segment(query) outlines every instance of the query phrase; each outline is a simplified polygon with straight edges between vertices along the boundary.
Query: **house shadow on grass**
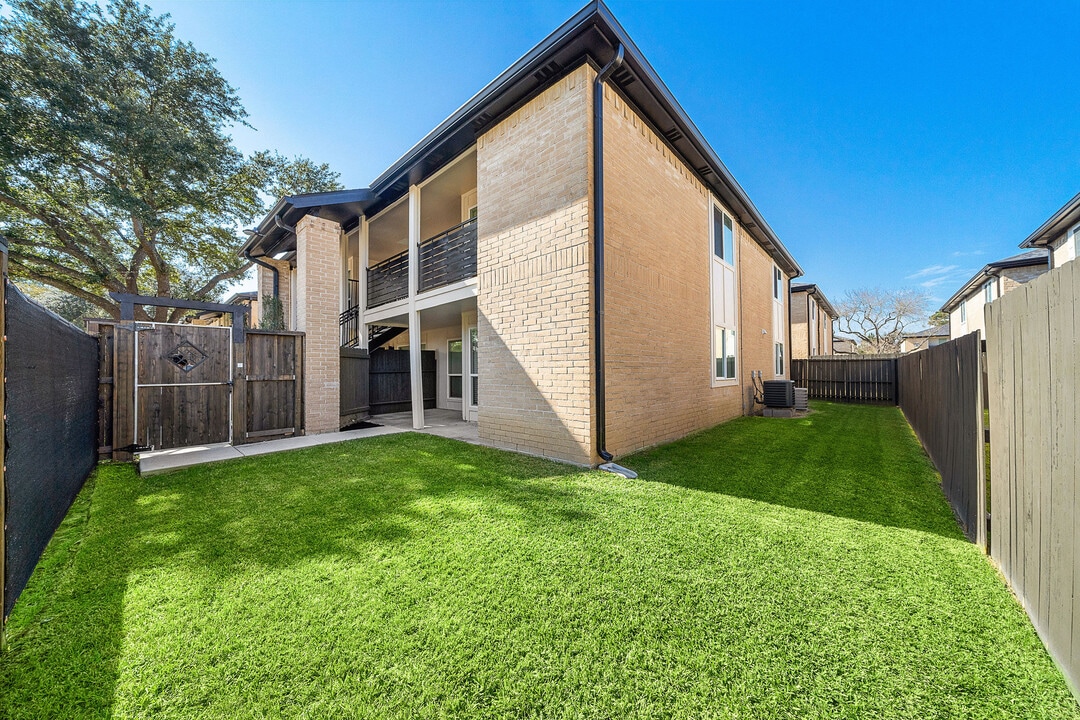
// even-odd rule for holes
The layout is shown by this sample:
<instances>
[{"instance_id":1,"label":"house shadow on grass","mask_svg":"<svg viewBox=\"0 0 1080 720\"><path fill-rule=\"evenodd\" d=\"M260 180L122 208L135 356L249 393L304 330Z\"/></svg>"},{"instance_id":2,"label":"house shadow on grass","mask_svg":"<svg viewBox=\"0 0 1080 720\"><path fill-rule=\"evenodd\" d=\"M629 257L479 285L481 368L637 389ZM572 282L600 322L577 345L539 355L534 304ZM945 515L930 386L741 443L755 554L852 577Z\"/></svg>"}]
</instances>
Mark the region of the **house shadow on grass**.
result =
<instances>
[{"instance_id":1,"label":"house shadow on grass","mask_svg":"<svg viewBox=\"0 0 1080 720\"><path fill-rule=\"evenodd\" d=\"M239 578L275 575L294 578L323 563L352 569L370 567L377 557L417 558L416 549L451 527L463 537L468 532L483 533L512 524L521 533L538 533L596 521L574 483L560 482L581 469L426 435L408 433L310 448L287 453L235 460L142 479L127 464L100 467L83 539L59 578L49 578L56 594L23 623L0 660L0 677L6 689L0 698L0 717L106 717L132 710L117 706L116 687L122 676L162 661L157 655L192 633L191 623L220 621L221 606ZM139 711L154 715L156 698L142 697ZM217 620L195 616L205 608L217 609Z\"/></svg>"},{"instance_id":2,"label":"house shadow on grass","mask_svg":"<svg viewBox=\"0 0 1080 720\"><path fill-rule=\"evenodd\" d=\"M916 530L959 540L965 539L940 488L940 477L897 407L815 403L816 413L793 419L746 417L732 421L675 442L626 457L621 462L639 472L641 479L817 512L880 525Z\"/></svg>"}]
</instances>

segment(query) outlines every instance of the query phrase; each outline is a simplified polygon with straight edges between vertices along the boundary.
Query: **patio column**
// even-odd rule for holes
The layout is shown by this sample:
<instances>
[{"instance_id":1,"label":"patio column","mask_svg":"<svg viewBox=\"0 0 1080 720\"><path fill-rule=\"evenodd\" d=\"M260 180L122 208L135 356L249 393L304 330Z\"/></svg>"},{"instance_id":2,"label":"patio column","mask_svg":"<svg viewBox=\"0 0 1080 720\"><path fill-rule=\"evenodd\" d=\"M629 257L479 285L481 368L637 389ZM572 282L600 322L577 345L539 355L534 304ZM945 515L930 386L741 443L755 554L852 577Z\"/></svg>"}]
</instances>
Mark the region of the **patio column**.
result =
<instances>
[{"instance_id":1,"label":"patio column","mask_svg":"<svg viewBox=\"0 0 1080 720\"><path fill-rule=\"evenodd\" d=\"M296 330L304 332L304 425L307 434L337 431L340 427L340 333L338 323L342 281L340 243L341 229L337 223L307 214L296 225L297 251L297 293Z\"/></svg>"},{"instance_id":2,"label":"patio column","mask_svg":"<svg viewBox=\"0 0 1080 720\"><path fill-rule=\"evenodd\" d=\"M368 326L364 318L367 308L367 280L369 227L367 217L360 217L360 228L358 254L358 313L359 348L369 349L369 335Z\"/></svg>"},{"instance_id":3,"label":"patio column","mask_svg":"<svg viewBox=\"0 0 1080 720\"><path fill-rule=\"evenodd\" d=\"M423 392L421 350L421 332L419 312L416 307L416 297L419 286L420 201L420 188L413 184L409 190L409 251L408 262L409 296L408 323L410 360L411 399L414 430L423 429L425 422L423 400Z\"/></svg>"}]
</instances>

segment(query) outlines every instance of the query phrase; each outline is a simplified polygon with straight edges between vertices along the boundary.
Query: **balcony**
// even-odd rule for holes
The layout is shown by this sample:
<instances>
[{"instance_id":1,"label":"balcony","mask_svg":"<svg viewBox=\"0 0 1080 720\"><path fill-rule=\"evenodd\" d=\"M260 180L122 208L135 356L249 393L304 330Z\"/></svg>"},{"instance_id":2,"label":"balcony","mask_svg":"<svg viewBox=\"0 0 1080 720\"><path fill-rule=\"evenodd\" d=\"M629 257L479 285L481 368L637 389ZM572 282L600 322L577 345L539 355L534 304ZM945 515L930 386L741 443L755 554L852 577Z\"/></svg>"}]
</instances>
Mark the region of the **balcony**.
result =
<instances>
[{"instance_id":1,"label":"balcony","mask_svg":"<svg viewBox=\"0 0 1080 720\"><path fill-rule=\"evenodd\" d=\"M472 218L421 242L419 246L419 264L418 291L422 293L476 276L477 263L477 220ZM367 308L373 308L408 297L408 251L403 251L380 262L367 270Z\"/></svg>"},{"instance_id":2,"label":"balcony","mask_svg":"<svg viewBox=\"0 0 1080 720\"><path fill-rule=\"evenodd\" d=\"M372 308L408 297L408 250L388 258L367 269L367 307Z\"/></svg>"},{"instance_id":3,"label":"balcony","mask_svg":"<svg viewBox=\"0 0 1080 720\"><path fill-rule=\"evenodd\" d=\"M420 243L419 248L420 271L419 276L419 292L424 292L476 276L477 260L477 218L472 218Z\"/></svg>"}]
</instances>

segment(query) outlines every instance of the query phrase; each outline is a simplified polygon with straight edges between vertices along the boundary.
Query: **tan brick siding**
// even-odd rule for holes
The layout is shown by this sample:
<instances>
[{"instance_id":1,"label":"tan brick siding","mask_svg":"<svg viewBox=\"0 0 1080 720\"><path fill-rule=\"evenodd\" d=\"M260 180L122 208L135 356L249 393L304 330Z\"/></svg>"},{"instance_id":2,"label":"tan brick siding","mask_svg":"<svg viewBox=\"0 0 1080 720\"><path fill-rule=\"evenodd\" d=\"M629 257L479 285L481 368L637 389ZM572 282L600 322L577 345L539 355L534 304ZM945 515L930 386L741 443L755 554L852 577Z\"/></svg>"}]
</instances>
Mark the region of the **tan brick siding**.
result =
<instances>
[{"instance_id":1,"label":"tan brick siding","mask_svg":"<svg viewBox=\"0 0 1080 720\"><path fill-rule=\"evenodd\" d=\"M1029 266L1013 268L1001 269L1000 289L1002 294L1009 292L1043 274L1049 270L1048 265L1040 265L1038 266Z\"/></svg>"},{"instance_id":2,"label":"tan brick siding","mask_svg":"<svg viewBox=\"0 0 1080 720\"><path fill-rule=\"evenodd\" d=\"M556 83L478 139L477 154L478 186L478 268L479 398L479 437L496 445L580 463L592 463L592 372L590 224L590 85L594 72L586 65Z\"/></svg>"},{"instance_id":3,"label":"tan brick siding","mask_svg":"<svg viewBox=\"0 0 1080 720\"><path fill-rule=\"evenodd\" d=\"M285 321L285 329L293 328L291 316L292 304L290 274L291 270L289 262L285 260L280 261L265 257L264 261L278 268L279 274L279 298L281 302ZM264 299L273 295L273 274L267 269L256 265L258 274L257 283L257 301L259 313L266 307ZM262 318L260 313L252 316L252 326L258 328L261 323Z\"/></svg>"},{"instance_id":4,"label":"tan brick siding","mask_svg":"<svg viewBox=\"0 0 1080 720\"><path fill-rule=\"evenodd\" d=\"M671 440L737 416L749 409L750 369L763 369L766 378L772 377L772 263L766 252L738 226L736 232L738 268L738 384L713 387L712 331L710 289L710 195L693 173L615 93L605 92L605 220L608 449L617 456Z\"/></svg>"},{"instance_id":5,"label":"tan brick siding","mask_svg":"<svg viewBox=\"0 0 1080 720\"><path fill-rule=\"evenodd\" d=\"M742 340L740 380L744 387L744 397L748 408L750 404L750 384L749 371L761 371L764 381L774 378L774 345L776 338L773 333L772 320L773 305L772 284L773 260L753 238L740 227L738 234L739 252L740 328ZM791 340L785 332L785 376L789 367ZM790 297L790 282L785 275L782 297Z\"/></svg>"},{"instance_id":6,"label":"tan brick siding","mask_svg":"<svg viewBox=\"0 0 1080 720\"><path fill-rule=\"evenodd\" d=\"M304 407L305 431L309 434L339 430L340 425L339 405L340 361L340 340L338 318L341 294L342 263L339 225L328 220L309 215L297 222L296 329L305 332L304 351Z\"/></svg>"}]
</instances>

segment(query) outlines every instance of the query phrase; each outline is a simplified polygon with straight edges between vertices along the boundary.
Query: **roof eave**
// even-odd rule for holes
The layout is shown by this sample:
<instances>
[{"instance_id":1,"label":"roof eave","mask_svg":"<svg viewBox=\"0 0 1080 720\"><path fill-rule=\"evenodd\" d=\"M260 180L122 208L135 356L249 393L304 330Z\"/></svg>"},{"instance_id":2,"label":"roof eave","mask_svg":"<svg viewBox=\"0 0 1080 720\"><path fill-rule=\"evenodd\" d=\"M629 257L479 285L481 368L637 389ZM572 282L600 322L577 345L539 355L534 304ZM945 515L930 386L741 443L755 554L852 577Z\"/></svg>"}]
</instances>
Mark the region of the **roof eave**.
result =
<instances>
[{"instance_id":1,"label":"roof eave","mask_svg":"<svg viewBox=\"0 0 1080 720\"><path fill-rule=\"evenodd\" d=\"M1020 244L1020 248L1027 248L1044 247L1066 231L1073 225L1080 221L1080 193L1078 193Z\"/></svg>"}]
</instances>

